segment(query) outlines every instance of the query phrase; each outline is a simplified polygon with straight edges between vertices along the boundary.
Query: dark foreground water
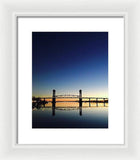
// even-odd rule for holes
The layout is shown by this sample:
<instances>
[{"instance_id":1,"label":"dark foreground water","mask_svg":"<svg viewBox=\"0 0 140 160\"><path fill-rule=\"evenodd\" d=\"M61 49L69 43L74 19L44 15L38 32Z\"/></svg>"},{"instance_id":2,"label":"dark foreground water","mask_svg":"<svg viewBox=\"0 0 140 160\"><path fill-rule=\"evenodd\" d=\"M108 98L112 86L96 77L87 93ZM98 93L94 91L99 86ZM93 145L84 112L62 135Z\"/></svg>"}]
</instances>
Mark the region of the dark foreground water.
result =
<instances>
[{"instance_id":1,"label":"dark foreground water","mask_svg":"<svg viewBox=\"0 0 140 160\"><path fill-rule=\"evenodd\" d=\"M64 105L66 106L60 104L54 109L50 106L48 104L44 107L38 108L34 108L32 112L32 128L108 128L108 104L104 107L103 103L96 105L97 104L93 104L89 107L86 103L81 107L80 106L79 108L77 103L75 106Z\"/></svg>"}]
</instances>

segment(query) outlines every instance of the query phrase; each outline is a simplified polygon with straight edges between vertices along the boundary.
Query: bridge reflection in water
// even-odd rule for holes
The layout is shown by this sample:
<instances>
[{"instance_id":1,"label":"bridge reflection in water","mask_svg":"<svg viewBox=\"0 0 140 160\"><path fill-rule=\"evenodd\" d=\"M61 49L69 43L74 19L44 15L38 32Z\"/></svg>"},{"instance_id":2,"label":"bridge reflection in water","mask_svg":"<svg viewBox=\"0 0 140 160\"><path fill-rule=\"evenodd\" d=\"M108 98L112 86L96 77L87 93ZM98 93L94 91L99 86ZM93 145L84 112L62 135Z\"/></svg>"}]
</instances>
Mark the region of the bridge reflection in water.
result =
<instances>
[{"instance_id":1,"label":"bridge reflection in water","mask_svg":"<svg viewBox=\"0 0 140 160\"><path fill-rule=\"evenodd\" d=\"M56 107L56 103L63 102L75 102L79 103L79 115L82 116L82 104L85 103L89 103L89 107L91 107L91 103L96 103L96 106L97 108L99 103L103 103L105 108L106 104L107 102L108 104L108 98L100 97L82 97L82 90L79 90L79 95L56 95L56 90L53 90L53 94L52 97L33 97L32 102L33 100L33 108L41 108L42 104L45 108L45 104L49 102L53 103L52 104L52 115L55 116L55 110L59 108ZM49 100L51 99L51 101L47 101ZM59 101L56 100L59 99Z\"/></svg>"}]
</instances>

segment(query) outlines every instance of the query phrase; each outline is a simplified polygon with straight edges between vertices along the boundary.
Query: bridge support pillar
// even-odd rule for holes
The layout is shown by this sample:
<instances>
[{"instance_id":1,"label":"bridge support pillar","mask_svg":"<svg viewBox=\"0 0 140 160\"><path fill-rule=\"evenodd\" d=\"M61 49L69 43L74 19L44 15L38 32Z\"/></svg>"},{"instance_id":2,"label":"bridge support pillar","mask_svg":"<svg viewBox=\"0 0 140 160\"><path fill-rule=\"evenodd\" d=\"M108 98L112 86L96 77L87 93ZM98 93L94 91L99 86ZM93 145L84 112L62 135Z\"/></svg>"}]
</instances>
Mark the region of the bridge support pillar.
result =
<instances>
[{"instance_id":1,"label":"bridge support pillar","mask_svg":"<svg viewBox=\"0 0 140 160\"><path fill-rule=\"evenodd\" d=\"M104 99L104 108L105 106L105 97Z\"/></svg>"},{"instance_id":2,"label":"bridge support pillar","mask_svg":"<svg viewBox=\"0 0 140 160\"><path fill-rule=\"evenodd\" d=\"M79 90L79 107L82 107L82 90Z\"/></svg>"},{"instance_id":3,"label":"bridge support pillar","mask_svg":"<svg viewBox=\"0 0 140 160\"><path fill-rule=\"evenodd\" d=\"M89 100L89 108L91 106L90 101L90 97Z\"/></svg>"},{"instance_id":4,"label":"bridge support pillar","mask_svg":"<svg viewBox=\"0 0 140 160\"><path fill-rule=\"evenodd\" d=\"M55 113L55 108L56 98L55 94L56 92L57 91L53 90L52 101L52 114L54 117Z\"/></svg>"},{"instance_id":5,"label":"bridge support pillar","mask_svg":"<svg viewBox=\"0 0 140 160\"><path fill-rule=\"evenodd\" d=\"M96 105L98 108L98 98L96 98Z\"/></svg>"}]
</instances>

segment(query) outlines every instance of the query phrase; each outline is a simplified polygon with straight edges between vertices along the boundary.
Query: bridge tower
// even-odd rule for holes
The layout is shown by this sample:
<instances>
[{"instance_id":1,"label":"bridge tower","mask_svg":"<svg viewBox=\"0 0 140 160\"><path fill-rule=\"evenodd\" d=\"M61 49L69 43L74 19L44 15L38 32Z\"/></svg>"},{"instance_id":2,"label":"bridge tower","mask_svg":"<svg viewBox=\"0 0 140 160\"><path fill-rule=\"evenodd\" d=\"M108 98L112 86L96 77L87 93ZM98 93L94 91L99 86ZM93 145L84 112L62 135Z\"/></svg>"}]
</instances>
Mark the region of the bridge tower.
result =
<instances>
[{"instance_id":1,"label":"bridge tower","mask_svg":"<svg viewBox=\"0 0 140 160\"><path fill-rule=\"evenodd\" d=\"M56 97L55 92L56 94L56 90L53 90L52 101L52 114L54 117L55 113L55 109Z\"/></svg>"},{"instance_id":2,"label":"bridge tower","mask_svg":"<svg viewBox=\"0 0 140 160\"><path fill-rule=\"evenodd\" d=\"M79 107L82 107L82 90L79 90Z\"/></svg>"}]
</instances>

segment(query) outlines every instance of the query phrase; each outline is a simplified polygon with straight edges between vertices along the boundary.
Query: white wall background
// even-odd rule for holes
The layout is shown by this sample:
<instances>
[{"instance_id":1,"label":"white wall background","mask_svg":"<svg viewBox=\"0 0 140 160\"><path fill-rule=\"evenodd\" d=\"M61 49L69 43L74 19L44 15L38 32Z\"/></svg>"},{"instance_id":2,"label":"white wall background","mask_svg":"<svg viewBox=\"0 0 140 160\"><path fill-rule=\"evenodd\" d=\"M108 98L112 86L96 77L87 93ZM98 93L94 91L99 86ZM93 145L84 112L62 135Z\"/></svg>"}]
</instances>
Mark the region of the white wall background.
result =
<instances>
[{"instance_id":1,"label":"white wall background","mask_svg":"<svg viewBox=\"0 0 140 160\"><path fill-rule=\"evenodd\" d=\"M41 159L45 160L48 159L69 159L67 160L76 159L94 159L99 160L103 159L112 160L118 159L123 160L136 160L140 159L140 154L139 150L140 146L140 103L139 99L140 83L140 47L140 1L138 0L0 0L0 160L15 160L32 159L36 160ZM29 146L28 148L20 148L16 149L12 147L12 139L13 134L12 115L13 109L16 104L16 89L13 87L17 84L15 71L16 67L16 58L12 52L14 42L12 36L13 31L12 16L14 12L27 12L31 14L33 12L52 12L56 13L71 12L76 13L80 12L84 13L99 12L128 12L128 53L126 56L126 84L126 101L128 130L128 147L126 148L98 148L80 147L74 148L65 146L57 147L44 148L41 147L37 149Z\"/></svg>"}]
</instances>

